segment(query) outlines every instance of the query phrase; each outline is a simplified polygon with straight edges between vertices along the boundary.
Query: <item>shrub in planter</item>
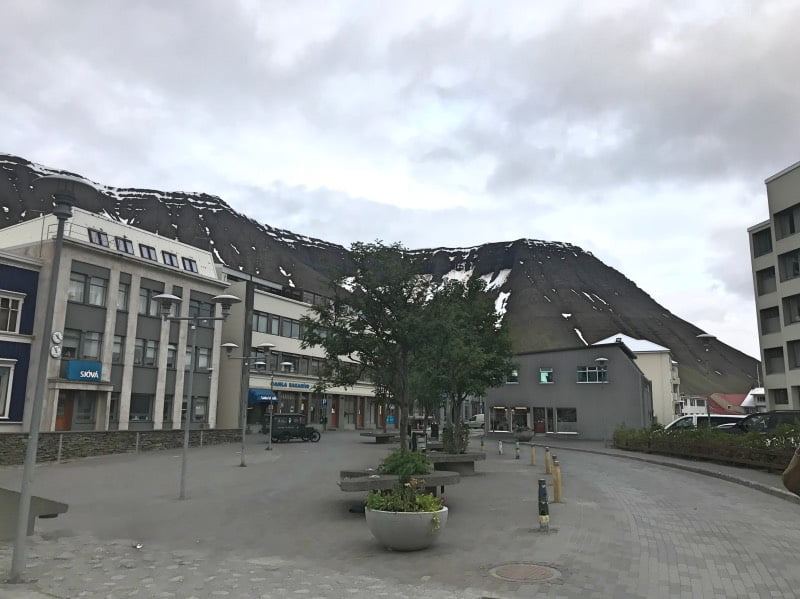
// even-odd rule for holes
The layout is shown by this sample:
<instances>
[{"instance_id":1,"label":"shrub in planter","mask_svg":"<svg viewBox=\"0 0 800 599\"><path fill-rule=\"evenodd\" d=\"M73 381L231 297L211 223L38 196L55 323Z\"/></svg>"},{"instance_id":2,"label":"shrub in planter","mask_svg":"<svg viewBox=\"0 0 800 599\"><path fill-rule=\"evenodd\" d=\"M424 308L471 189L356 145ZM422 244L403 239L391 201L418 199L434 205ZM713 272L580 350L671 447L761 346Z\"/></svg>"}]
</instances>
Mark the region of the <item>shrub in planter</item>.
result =
<instances>
[{"instance_id":1,"label":"shrub in planter","mask_svg":"<svg viewBox=\"0 0 800 599\"><path fill-rule=\"evenodd\" d=\"M392 452L382 461L378 469L379 473L397 475L400 477L401 482L408 482L412 476L424 475L430 473L433 468L432 464L424 453L417 451L404 450L400 449Z\"/></svg>"}]
</instances>

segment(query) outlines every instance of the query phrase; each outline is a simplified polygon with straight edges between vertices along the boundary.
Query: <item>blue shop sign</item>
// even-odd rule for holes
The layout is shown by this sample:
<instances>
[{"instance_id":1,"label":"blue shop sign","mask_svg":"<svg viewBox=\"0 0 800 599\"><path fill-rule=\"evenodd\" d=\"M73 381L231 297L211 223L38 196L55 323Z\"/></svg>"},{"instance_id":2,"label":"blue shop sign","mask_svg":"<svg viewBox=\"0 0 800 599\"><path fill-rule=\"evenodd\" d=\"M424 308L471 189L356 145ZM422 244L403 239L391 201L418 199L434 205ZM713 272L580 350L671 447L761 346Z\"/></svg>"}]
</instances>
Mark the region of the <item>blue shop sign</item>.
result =
<instances>
[{"instance_id":1,"label":"blue shop sign","mask_svg":"<svg viewBox=\"0 0 800 599\"><path fill-rule=\"evenodd\" d=\"M66 379L76 381L82 381L101 382L101 363L96 361L71 360L67 363L66 374Z\"/></svg>"},{"instance_id":2,"label":"blue shop sign","mask_svg":"<svg viewBox=\"0 0 800 599\"><path fill-rule=\"evenodd\" d=\"M258 388L250 388L248 392L248 403L251 404L267 403L278 400L275 394L272 390Z\"/></svg>"}]
</instances>

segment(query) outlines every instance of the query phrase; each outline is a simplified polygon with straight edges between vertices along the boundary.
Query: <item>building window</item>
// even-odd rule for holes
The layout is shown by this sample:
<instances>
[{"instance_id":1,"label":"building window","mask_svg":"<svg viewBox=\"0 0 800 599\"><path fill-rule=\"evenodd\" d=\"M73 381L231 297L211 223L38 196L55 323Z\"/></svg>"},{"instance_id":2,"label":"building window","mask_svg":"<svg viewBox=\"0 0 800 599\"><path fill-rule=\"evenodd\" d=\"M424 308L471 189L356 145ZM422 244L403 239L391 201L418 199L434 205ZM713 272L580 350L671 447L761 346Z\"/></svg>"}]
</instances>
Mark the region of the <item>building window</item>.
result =
<instances>
[{"instance_id":1,"label":"building window","mask_svg":"<svg viewBox=\"0 0 800 599\"><path fill-rule=\"evenodd\" d=\"M210 348L198 347L197 350L197 370L206 370L210 367L211 363L211 358L212 352Z\"/></svg>"},{"instance_id":2,"label":"building window","mask_svg":"<svg viewBox=\"0 0 800 599\"><path fill-rule=\"evenodd\" d=\"M99 360L101 355L102 338L102 334L98 332L92 332L84 331L82 334L82 350L81 355L84 359L93 360Z\"/></svg>"},{"instance_id":3,"label":"building window","mask_svg":"<svg viewBox=\"0 0 800 599\"><path fill-rule=\"evenodd\" d=\"M300 321L284 317L281 320L281 336L296 339L301 339L301 330Z\"/></svg>"},{"instance_id":4,"label":"building window","mask_svg":"<svg viewBox=\"0 0 800 599\"><path fill-rule=\"evenodd\" d=\"M73 272L70 275L70 279L68 291L68 300L77 303L85 303L96 306L103 307L106 305L106 292L108 283L106 279L100 277L84 275L83 273Z\"/></svg>"},{"instance_id":5,"label":"building window","mask_svg":"<svg viewBox=\"0 0 800 599\"><path fill-rule=\"evenodd\" d=\"M189 303L189 317L196 318L207 318L209 319L214 317L214 304L207 302L192 299Z\"/></svg>"},{"instance_id":6,"label":"building window","mask_svg":"<svg viewBox=\"0 0 800 599\"><path fill-rule=\"evenodd\" d=\"M504 431L508 432L510 424L509 425L508 410L504 407L493 407L491 411L490 430L493 431Z\"/></svg>"},{"instance_id":7,"label":"building window","mask_svg":"<svg viewBox=\"0 0 800 599\"><path fill-rule=\"evenodd\" d=\"M208 401L208 397L195 397L194 399L193 422L207 422L207 417L208 413L207 411Z\"/></svg>"},{"instance_id":8,"label":"building window","mask_svg":"<svg viewBox=\"0 0 800 599\"><path fill-rule=\"evenodd\" d=\"M68 291L68 300L73 302L84 303L86 282L87 276L81 273L72 272L70 275L70 279Z\"/></svg>"},{"instance_id":9,"label":"building window","mask_svg":"<svg viewBox=\"0 0 800 599\"><path fill-rule=\"evenodd\" d=\"M158 317L159 315L159 302L153 298L161 293L160 291L144 288L140 288L139 295L139 314L144 315Z\"/></svg>"},{"instance_id":10,"label":"building window","mask_svg":"<svg viewBox=\"0 0 800 599\"><path fill-rule=\"evenodd\" d=\"M148 421L152 420L152 415L153 395L145 394L132 394L131 396L129 418L130 421Z\"/></svg>"},{"instance_id":11,"label":"building window","mask_svg":"<svg viewBox=\"0 0 800 599\"><path fill-rule=\"evenodd\" d=\"M104 232L92 229L89 229L89 238L91 243L99 245L106 247L109 247L108 235Z\"/></svg>"},{"instance_id":12,"label":"building window","mask_svg":"<svg viewBox=\"0 0 800 599\"><path fill-rule=\"evenodd\" d=\"M774 218L776 239L779 240L795 234L800 226L800 204L791 207L775 213Z\"/></svg>"},{"instance_id":13,"label":"building window","mask_svg":"<svg viewBox=\"0 0 800 599\"><path fill-rule=\"evenodd\" d=\"M793 295L787 297L782 300L784 316L784 324L788 325L800 322L800 295Z\"/></svg>"},{"instance_id":14,"label":"building window","mask_svg":"<svg viewBox=\"0 0 800 599\"><path fill-rule=\"evenodd\" d=\"M6 419L9 415L14 369L16 362L15 360L0 360L0 419Z\"/></svg>"},{"instance_id":15,"label":"building window","mask_svg":"<svg viewBox=\"0 0 800 599\"><path fill-rule=\"evenodd\" d=\"M84 331L73 329L65 329L62 344L62 360L78 359L93 360L100 360L102 344L102 333L98 332Z\"/></svg>"},{"instance_id":16,"label":"building window","mask_svg":"<svg viewBox=\"0 0 800 599\"><path fill-rule=\"evenodd\" d=\"M120 392L112 392L110 397L109 408L109 422L118 422L119 418Z\"/></svg>"},{"instance_id":17,"label":"building window","mask_svg":"<svg viewBox=\"0 0 800 599\"><path fill-rule=\"evenodd\" d=\"M769 228L756 232L752 235L753 251L754 257L758 257L772 252L771 229Z\"/></svg>"},{"instance_id":18,"label":"building window","mask_svg":"<svg viewBox=\"0 0 800 599\"><path fill-rule=\"evenodd\" d=\"M515 370L511 370L507 377L506 382L507 383L518 383L519 381L519 377L518 370L514 369Z\"/></svg>"},{"instance_id":19,"label":"building window","mask_svg":"<svg viewBox=\"0 0 800 599\"><path fill-rule=\"evenodd\" d=\"M154 247L143 244L139 244L140 253L141 257L154 261L157 261L157 253Z\"/></svg>"},{"instance_id":20,"label":"building window","mask_svg":"<svg viewBox=\"0 0 800 599\"><path fill-rule=\"evenodd\" d=\"M178 258L176 254L166 251L162 251L162 257L164 264L177 268L178 268Z\"/></svg>"},{"instance_id":21,"label":"building window","mask_svg":"<svg viewBox=\"0 0 800 599\"><path fill-rule=\"evenodd\" d=\"M793 250L778 256L778 261L780 277L781 282L800 277L800 250Z\"/></svg>"},{"instance_id":22,"label":"building window","mask_svg":"<svg viewBox=\"0 0 800 599\"><path fill-rule=\"evenodd\" d=\"M164 399L162 415L162 421L165 423L172 423L172 410L174 403L174 395L165 395Z\"/></svg>"},{"instance_id":23,"label":"building window","mask_svg":"<svg viewBox=\"0 0 800 599\"><path fill-rule=\"evenodd\" d=\"M158 345L158 341L138 338L135 340L134 355L134 365L143 366L157 366Z\"/></svg>"},{"instance_id":24,"label":"building window","mask_svg":"<svg viewBox=\"0 0 800 599\"><path fill-rule=\"evenodd\" d=\"M116 309L122 311L127 311L129 302L130 290L130 284L121 282L120 281L118 289L117 302Z\"/></svg>"},{"instance_id":25,"label":"building window","mask_svg":"<svg viewBox=\"0 0 800 599\"><path fill-rule=\"evenodd\" d=\"M197 264L195 260L190 258L182 257L182 262L184 270L186 270L194 273L198 273L198 268Z\"/></svg>"},{"instance_id":26,"label":"building window","mask_svg":"<svg viewBox=\"0 0 800 599\"><path fill-rule=\"evenodd\" d=\"M787 342L787 351L788 365L789 369L795 369L800 368L800 340L795 340Z\"/></svg>"},{"instance_id":27,"label":"building window","mask_svg":"<svg viewBox=\"0 0 800 599\"><path fill-rule=\"evenodd\" d=\"M10 295L0 295L0 332L19 333L20 315L22 305L22 296Z\"/></svg>"},{"instance_id":28,"label":"building window","mask_svg":"<svg viewBox=\"0 0 800 599\"><path fill-rule=\"evenodd\" d=\"M577 424L577 408L556 408L556 432L561 433L578 433Z\"/></svg>"},{"instance_id":29,"label":"building window","mask_svg":"<svg viewBox=\"0 0 800 599\"><path fill-rule=\"evenodd\" d=\"M779 310L777 306L763 309L759 312L761 328L761 334L763 335L780 332L780 323Z\"/></svg>"},{"instance_id":30,"label":"building window","mask_svg":"<svg viewBox=\"0 0 800 599\"><path fill-rule=\"evenodd\" d=\"M117 250L129 254L134 254L133 243L129 239L125 238L116 237L115 242Z\"/></svg>"},{"instance_id":31,"label":"building window","mask_svg":"<svg viewBox=\"0 0 800 599\"><path fill-rule=\"evenodd\" d=\"M119 364L123 363L124 351L124 343L125 337L115 335L113 340L112 359L112 363Z\"/></svg>"},{"instance_id":32,"label":"building window","mask_svg":"<svg viewBox=\"0 0 800 599\"><path fill-rule=\"evenodd\" d=\"M539 382L543 384L553 383L554 381L553 372L553 368L540 368L540 378Z\"/></svg>"},{"instance_id":33,"label":"building window","mask_svg":"<svg viewBox=\"0 0 800 599\"><path fill-rule=\"evenodd\" d=\"M176 362L177 348L175 344L168 344L167 355L166 361L167 359L166 367L169 369L176 369Z\"/></svg>"},{"instance_id":34,"label":"building window","mask_svg":"<svg viewBox=\"0 0 800 599\"><path fill-rule=\"evenodd\" d=\"M604 365L600 366L579 366L577 369L577 383L603 383L607 382L607 366Z\"/></svg>"},{"instance_id":35,"label":"building window","mask_svg":"<svg viewBox=\"0 0 800 599\"><path fill-rule=\"evenodd\" d=\"M785 372L783 349L780 347L776 347L772 348L764 348L764 366L766 374L772 374Z\"/></svg>"},{"instance_id":36,"label":"building window","mask_svg":"<svg viewBox=\"0 0 800 599\"><path fill-rule=\"evenodd\" d=\"M788 397L788 393L786 389L772 389L768 392L772 394L773 404L776 405L788 405L789 401Z\"/></svg>"},{"instance_id":37,"label":"building window","mask_svg":"<svg viewBox=\"0 0 800 599\"><path fill-rule=\"evenodd\" d=\"M95 404L93 393L83 392L78 392L75 403L75 423L90 423L94 422Z\"/></svg>"},{"instance_id":38,"label":"building window","mask_svg":"<svg viewBox=\"0 0 800 599\"><path fill-rule=\"evenodd\" d=\"M759 296L774 292L777 290L777 282L774 267L768 267L768 268L760 270L756 272L756 281L757 293Z\"/></svg>"}]
</instances>

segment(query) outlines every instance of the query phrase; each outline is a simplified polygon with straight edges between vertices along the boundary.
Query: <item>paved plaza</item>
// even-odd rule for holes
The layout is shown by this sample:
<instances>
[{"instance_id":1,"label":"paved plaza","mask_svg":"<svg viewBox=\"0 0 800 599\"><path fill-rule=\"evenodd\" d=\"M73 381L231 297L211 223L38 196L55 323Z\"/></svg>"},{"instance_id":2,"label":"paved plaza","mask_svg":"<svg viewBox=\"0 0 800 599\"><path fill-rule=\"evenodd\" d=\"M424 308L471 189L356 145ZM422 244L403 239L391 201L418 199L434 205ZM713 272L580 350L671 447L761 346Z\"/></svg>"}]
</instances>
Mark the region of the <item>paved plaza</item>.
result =
<instances>
[{"instance_id":1,"label":"paved plaza","mask_svg":"<svg viewBox=\"0 0 800 599\"><path fill-rule=\"evenodd\" d=\"M487 444L487 460L476 465L479 474L445 490L450 517L441 542L429 550L405 554L385 551L374 542L361 515L348 511L362 496L340 492L336 484L340 469L375 466L390 449L351 432L330 432L318 443L275 444L269 453L260 434L249 438L248 468L239 468L238 444L191 449L187 501L177 501L180 465L179 451L110 456L39 466L36 473L35 494L69 503L69 512L53 520L40 520L30 545L26 585L0 585L2 599L162 597L195 598L464 598L576 597L587 598L664 597L800 597L800 506L755 489L695 473L607 455L559 449L566 502L551 505L552 532L538 533L536 488L543 473L541 448L537 466L530 466L527 446L516 461L512 445L500 456L494 444ZM558 576L547 581L519 583L498 578L496 567L514 563L534 564L555 570ZM19 489L20 467L0 467L0 486ZM7 575L11 558L11 544L0 544L0 575ZM758 473L764 483L778 485L778 476Z\"/></svg>"}]
</instances>

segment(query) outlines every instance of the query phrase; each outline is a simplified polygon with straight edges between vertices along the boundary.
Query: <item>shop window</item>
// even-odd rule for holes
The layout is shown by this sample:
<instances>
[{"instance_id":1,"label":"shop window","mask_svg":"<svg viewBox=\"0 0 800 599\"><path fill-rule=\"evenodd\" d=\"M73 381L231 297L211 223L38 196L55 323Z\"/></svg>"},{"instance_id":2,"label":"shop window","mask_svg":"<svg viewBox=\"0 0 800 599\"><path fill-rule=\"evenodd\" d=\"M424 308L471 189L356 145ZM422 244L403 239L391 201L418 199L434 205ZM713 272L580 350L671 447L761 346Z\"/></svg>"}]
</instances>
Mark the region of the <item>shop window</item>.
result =
<instances>
[{"instance_id":1,"label":"shop window","mask_svg":"<svg viewBox=\"0 0 800 599\"><path fill-rule=\"evenodd\" d=\"M153 395L145 394L131 394L129 421L148 421L152 420L152 415Z\"/></svg>"},{"instance_id":2,"label":"shop window","mask_svg":"<svg viewBox=\"0 0 800 599\"><path fill-rule=\"evenodd\" d=\"M503 407L492 407L491 413L490 430L495 431L502 431L509 432L509 421L507 408Z\"/></svg>"},{"instance_id":3,"label":"shop window","mask_svg":"<svg viewBox=\"0 0 800 599\"><path fill-rule=\"evenodd\" d=\"M577 424L577 408L556 408L556 418L557 432L564 433L578 433Z\"/></svg>"},{"instance_id":4,"label":"shop window","mask_svg":"<svg viewBox=\"0 0 800 599\"><path fill-rule=\"evenodd\" d=\"M95 404L94 393L86 392L79 392L77 395L74 408L75 412L74 419L76 423L93 423L95 419Z\"/></svg>"},{"instance_id":5,"label":"shop window","mask_svg":"<svg viewBox=\"0 0 800 599\"><path fill-rule=\"evenodd\" d=\"M540 378L539 382L543 384L549 384L554 382L553 372L553 368L540 368Z\"/></svg>"},{"instance_id":6,"label":"shop window","mask_svg":"<svg viewBox=\"0 0 800 599\"><path fill-rule=\"evenodd\" d=\"M0 296L0 332L15 333L19 333L20 315L24 296L7 292Z\"/></svg>"}]
</instances>

